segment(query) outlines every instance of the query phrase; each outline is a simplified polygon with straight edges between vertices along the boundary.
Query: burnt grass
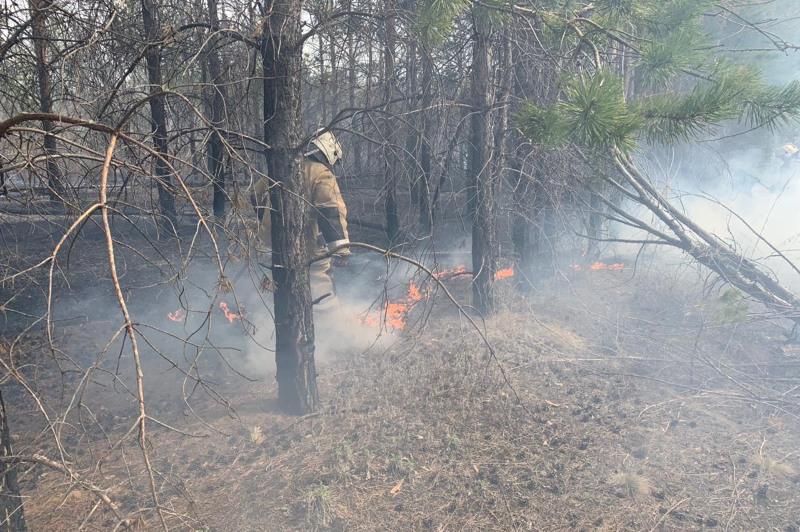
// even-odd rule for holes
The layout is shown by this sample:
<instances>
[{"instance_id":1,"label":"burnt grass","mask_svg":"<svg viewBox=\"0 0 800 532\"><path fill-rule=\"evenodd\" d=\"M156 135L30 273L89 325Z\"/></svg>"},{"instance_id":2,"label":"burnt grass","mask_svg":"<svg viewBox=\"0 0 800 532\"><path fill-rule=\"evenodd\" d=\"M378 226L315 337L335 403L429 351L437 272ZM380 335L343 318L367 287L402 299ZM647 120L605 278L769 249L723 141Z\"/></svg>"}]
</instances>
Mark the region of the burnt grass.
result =
<instances>
[{"instance_id":1,"label":"burnt grass","mask_svg":"<svg viewBox=\"0 0 800 532\"><path fill-rule=\"evenodd\" d=\"M501 309L483 325L497 357L490 355L479 336L442 295L417 306L410 315L408 329L380 348L340 353L320 363L318 382L325 407L316 414L293 418L276 412L273 379L246 380L217 361L206 365L202 385L166 365L145 374L148 408L164 425L150 423L149 445L162 509L171 528L207 530L699 530L704 529L800 531L800 395L800 359L774 325L729 312L718 293L704 295L692 278L647 271L574 272L567 268L525 297L516 292L513 280L500 282ZM82 478L100 486L139 529L158 528L134 430L125 438L137 413L130 387L130 361L116 342L107 352L108 363L82 387L82 373L106 347L121 319L111 311L83 312L85 296L76 280L96 279L101 285L102 249L89 239L82 243L70 286L63 285L59 303L83 316L55 325L57 351L50 350L44 329L7 321L2 337L2 355L7 362L13 341L14 364L44 401L63 445L64 459ZM109 530L118 524L106 507L60 472L25 465L19 475L31 530L74 530L87 517L86 530ZM40 413L21 386L6 378L2 385L18 453L61 456ZM147 284L151 268L129 252L125 282L135 306L175 295L168 285ZM468 303L469 280L463 276L447 283L460 302ZM82 404L63 420L58 416L77 396ZM41 295L41 278L26 292L32 301ZM177 367L188 357L187 351L172 350Z\"/></svg>"}]
</instances>

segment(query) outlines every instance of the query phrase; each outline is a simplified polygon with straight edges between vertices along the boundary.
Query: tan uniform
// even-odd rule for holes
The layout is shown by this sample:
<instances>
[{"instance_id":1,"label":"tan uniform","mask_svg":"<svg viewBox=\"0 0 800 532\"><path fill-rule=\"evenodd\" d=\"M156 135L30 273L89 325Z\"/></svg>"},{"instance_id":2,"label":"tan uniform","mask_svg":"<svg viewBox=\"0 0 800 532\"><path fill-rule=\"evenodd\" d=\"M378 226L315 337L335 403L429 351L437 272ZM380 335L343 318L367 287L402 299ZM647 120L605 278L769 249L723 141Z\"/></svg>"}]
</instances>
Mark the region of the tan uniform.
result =
<instances>
[{"instance_id":1,"label":"tan uniform","mask_svg":"<svg viewBox=\"0 0 800 532\"><path fill-rule=\"evenodd\" d=\"M311 211L308 216L305 231L310 248L308 254L309 259L323 255L338 246L349 242L349 237L346 218L347 212L335 175L325 164L307 159L302 164L304 196L308 200ZM315 310L324 311L336 308L338 304L331 275L331 258L326 258L312 263L310 270L312 299L316 300L326 294L331 294L314 306ZM255 184L254 191L257 209L263 209L258 234L259 238L267 247L271 247L271 220L269 206L268 181L263 177ZM343 248L336 253L344 256L349 254L349 248Z\"/></svg>"}]
</instances>

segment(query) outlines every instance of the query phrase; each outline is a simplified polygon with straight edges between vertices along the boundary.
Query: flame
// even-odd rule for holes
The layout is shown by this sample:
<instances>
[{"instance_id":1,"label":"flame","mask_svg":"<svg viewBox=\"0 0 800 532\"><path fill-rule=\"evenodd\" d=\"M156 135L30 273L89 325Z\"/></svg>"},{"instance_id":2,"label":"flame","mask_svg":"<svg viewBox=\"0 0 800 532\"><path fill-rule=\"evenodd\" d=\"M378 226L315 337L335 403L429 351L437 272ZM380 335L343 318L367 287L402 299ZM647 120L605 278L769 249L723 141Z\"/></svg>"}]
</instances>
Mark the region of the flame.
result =
<instances>
[{"instance_id":1,"label":"flame","mask_svg":"<svg viewBox=\"0 0 800 532\"><path fill-rule=\"evenodd\" d=\"M182 309L175 310L177 311L167 313L167 318L174 322L180 322L184 320L186 316L186 312Z\"/></svg>"},{"instance_id":2,"label":"flame","mask_svg":"<svg viewBox=\"0 0 800 532\"><path fill-rule=\"evenodd\" d=\"M397 330L401 330L405 328L406 322L406 315L409 309L409 305L401 302L389 302L386 306L385 312L386 322L387 326Z\"/></svg>"},{"instance_id":3,"label":"flame","mask_svg":"<svg viewBox=\"0 0 800 532\"><path fill-rule=\"evenodd\" d=\"M625 265L621 263L616 263L608 264L601 262L596 262L590 265L590 270L607 270L618 271L624 269Z\"/></svg>"},{"instance_id":4,"label":"flame","mask_svg":"<svg viewBox=\"0 0 800 532\"><path fill-rule=\"evenodd\" d=\"M412 282L409 284L407 298L412 302L417 302L423 299L423 295L417 286Z\"/></svg>"},{"instance_id":5,"label":"flame","mask_svg":"<svg viewBox=\"0 0 800 532\"><path fill-rule=\"evenodd\" d=\"M443 270L439 272L434 273L434 277L440 280L443 278L452 277L468 273L467 272L466 267L462 265L463 266L459 266L452 268Z\"/></svg>"},{"instance_id":6,"label":"flame","mask_svg":"<svg viewBox=\"0 0 800 532\"><path fill-rule=\"evenodd\" d=\"M224 301L220 301L219 306L229 323L233 323L238 320L243 320L243 314L241 313L234 312L229 309L228 304Z\"/></svg>"},{"instance_id":7,"label":"flame","mask_svg":"<svg viewBox=\"0 0 800 532\"><path fill-rule=\"evenodd\" d=\"M620 271L626 268L624 263L606 263L597 261L587 266L587 269L596 271L601 270L616 271ZM573 264L569 266L575 271L579 271L583 270L583 266L579 264Z\"/></svg>"},{"instance_id":8,"label":"flame","mask_svg":"<svg viewBox=\"0 0 800 532\"><path fill-rule=\"evenodd\" d=\"M503 269L497 271L494 276L495 280L500 280L515 276L514 267L510 267Z\"/></svg>"},{"instance_id":9,"label":"flame","mask_svg":"<svg viewBox=\"0 0 800 532\"><path fill-rule=\"evenodd\" d=\"M361 318L363 324L374 328L384 321L388 328L395 330L405 330L407 315L415 304L430 297L433 291L433 286L426 286L422 288L412 281L408 285L405 297L399 300L385 302L381 313L371 312ZM440 280L470 273L465 266L458 266L453 268L440 271L433 274L436 279ZM515 273L513 267L509 267L496 272L495 279L500 280L512 277Z\"/></svg>"}]
</instances>

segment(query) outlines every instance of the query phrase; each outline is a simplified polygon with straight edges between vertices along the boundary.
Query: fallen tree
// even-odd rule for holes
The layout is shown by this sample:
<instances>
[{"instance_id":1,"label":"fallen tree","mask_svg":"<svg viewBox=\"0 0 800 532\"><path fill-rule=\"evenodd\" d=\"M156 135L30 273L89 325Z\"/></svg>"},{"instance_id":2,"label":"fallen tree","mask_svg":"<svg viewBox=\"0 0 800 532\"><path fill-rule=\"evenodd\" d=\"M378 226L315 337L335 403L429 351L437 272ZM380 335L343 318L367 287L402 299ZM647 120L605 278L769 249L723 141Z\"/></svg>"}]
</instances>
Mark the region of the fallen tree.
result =
<instances>
[{"instance_id":1,"label":"fallen tree","mask_svg":"<svg viewBox=\"0 0 800 532\"><path fill-rule=\"evenodd\" d=\"M658 218L667 227L668 234L643 221L632 216L605 198L604 202L630 225L643 230L656 239L641 244L664 244L680 249L698 262L716 273L729 284L761 303L777 316L791 320L796 326L800 324L800 299L786 288L761 265L738 252L728 243L701 227L665 198L639 170L631 157L614 147L611 154L615 165L628 188L612 177L606 177L606 181L623 190L627 198L644 207ZM764 237L748 225L749 229L795 270L799 272L798 267ZM624 241L620 239L605 239L612 241Z\"/></svg>"},{"instance_id":2,"label":"fallen tree","mask_svg":"<svg viewBox=\"0 0 800 532\"><path fill-rule=\"evenodd\" d=\"M578 153L587 171L577 181L604 204L604 215L611 221L645 232L642 239L596 238L600 240L642 245L665 245L678 248L742 293L764 305L774 315L800 326L800 298L784 285L763 264L744 255L735 245L704 229L668 199L637 165L632 154L654 145L694 141L723 127L734 136L762 129L771 129L800 119L800 82L794 81L782 86L769 85L754 65L735 64L698 45L709 37L703 25L707 5L661 6L665 9L676 8L674 24L663 28L632 12L625 15L642 23L634 36L579 15L565 22L576 33L577 53L583 53L591 63L577 66L574 75L562 78L557 103L550 105L527 103L517 116L522 134L541 148L567 148ZM800 268L740 216L727 210L798 275ZM604 35L613 44L604 46L587 38L587 32ZM654 222L643 220L635 210L642 207L654 217ZM630 61L618 61L619 49L630 55ZM774 44L776 50L786 49L783 41ZM612 201L612 193L628 202ZM660 9L655 1L652 9Z\"/></svg>"}]
</instances>

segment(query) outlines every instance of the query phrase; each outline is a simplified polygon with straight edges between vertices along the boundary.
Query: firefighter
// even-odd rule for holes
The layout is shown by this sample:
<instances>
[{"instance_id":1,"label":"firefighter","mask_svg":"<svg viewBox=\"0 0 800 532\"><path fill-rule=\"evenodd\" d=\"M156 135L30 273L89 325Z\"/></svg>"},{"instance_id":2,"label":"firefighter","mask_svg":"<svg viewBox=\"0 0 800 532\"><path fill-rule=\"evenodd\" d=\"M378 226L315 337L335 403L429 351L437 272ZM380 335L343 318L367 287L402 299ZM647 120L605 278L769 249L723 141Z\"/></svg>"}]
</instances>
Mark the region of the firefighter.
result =
<instances>
[{"instance_id":1,"label":"firefighter","mask_svg":"<svg viewBox=\"0 0 800 532\"><path fill-rule=\"evenodd\" d=\"M349 242L349 237L346 218L347 212L333 168L342 156L342 146L331 132L324 132L314 138L303 158L301 169L303 176L303 193L312 210L307 218L305 232L310 248L308 252L309 261L314 260L310 267L311 293L315 311L328 312L337 308L339 304L331 272L333 266L345 266L351 250L346 247L337 250L332 257L325 257L329 252ZM269 208L268 178L262 178L255 184L253 199L259 222L258 238L269 248L271 241L271 224Z\"/></svg>"}]
</instances>

